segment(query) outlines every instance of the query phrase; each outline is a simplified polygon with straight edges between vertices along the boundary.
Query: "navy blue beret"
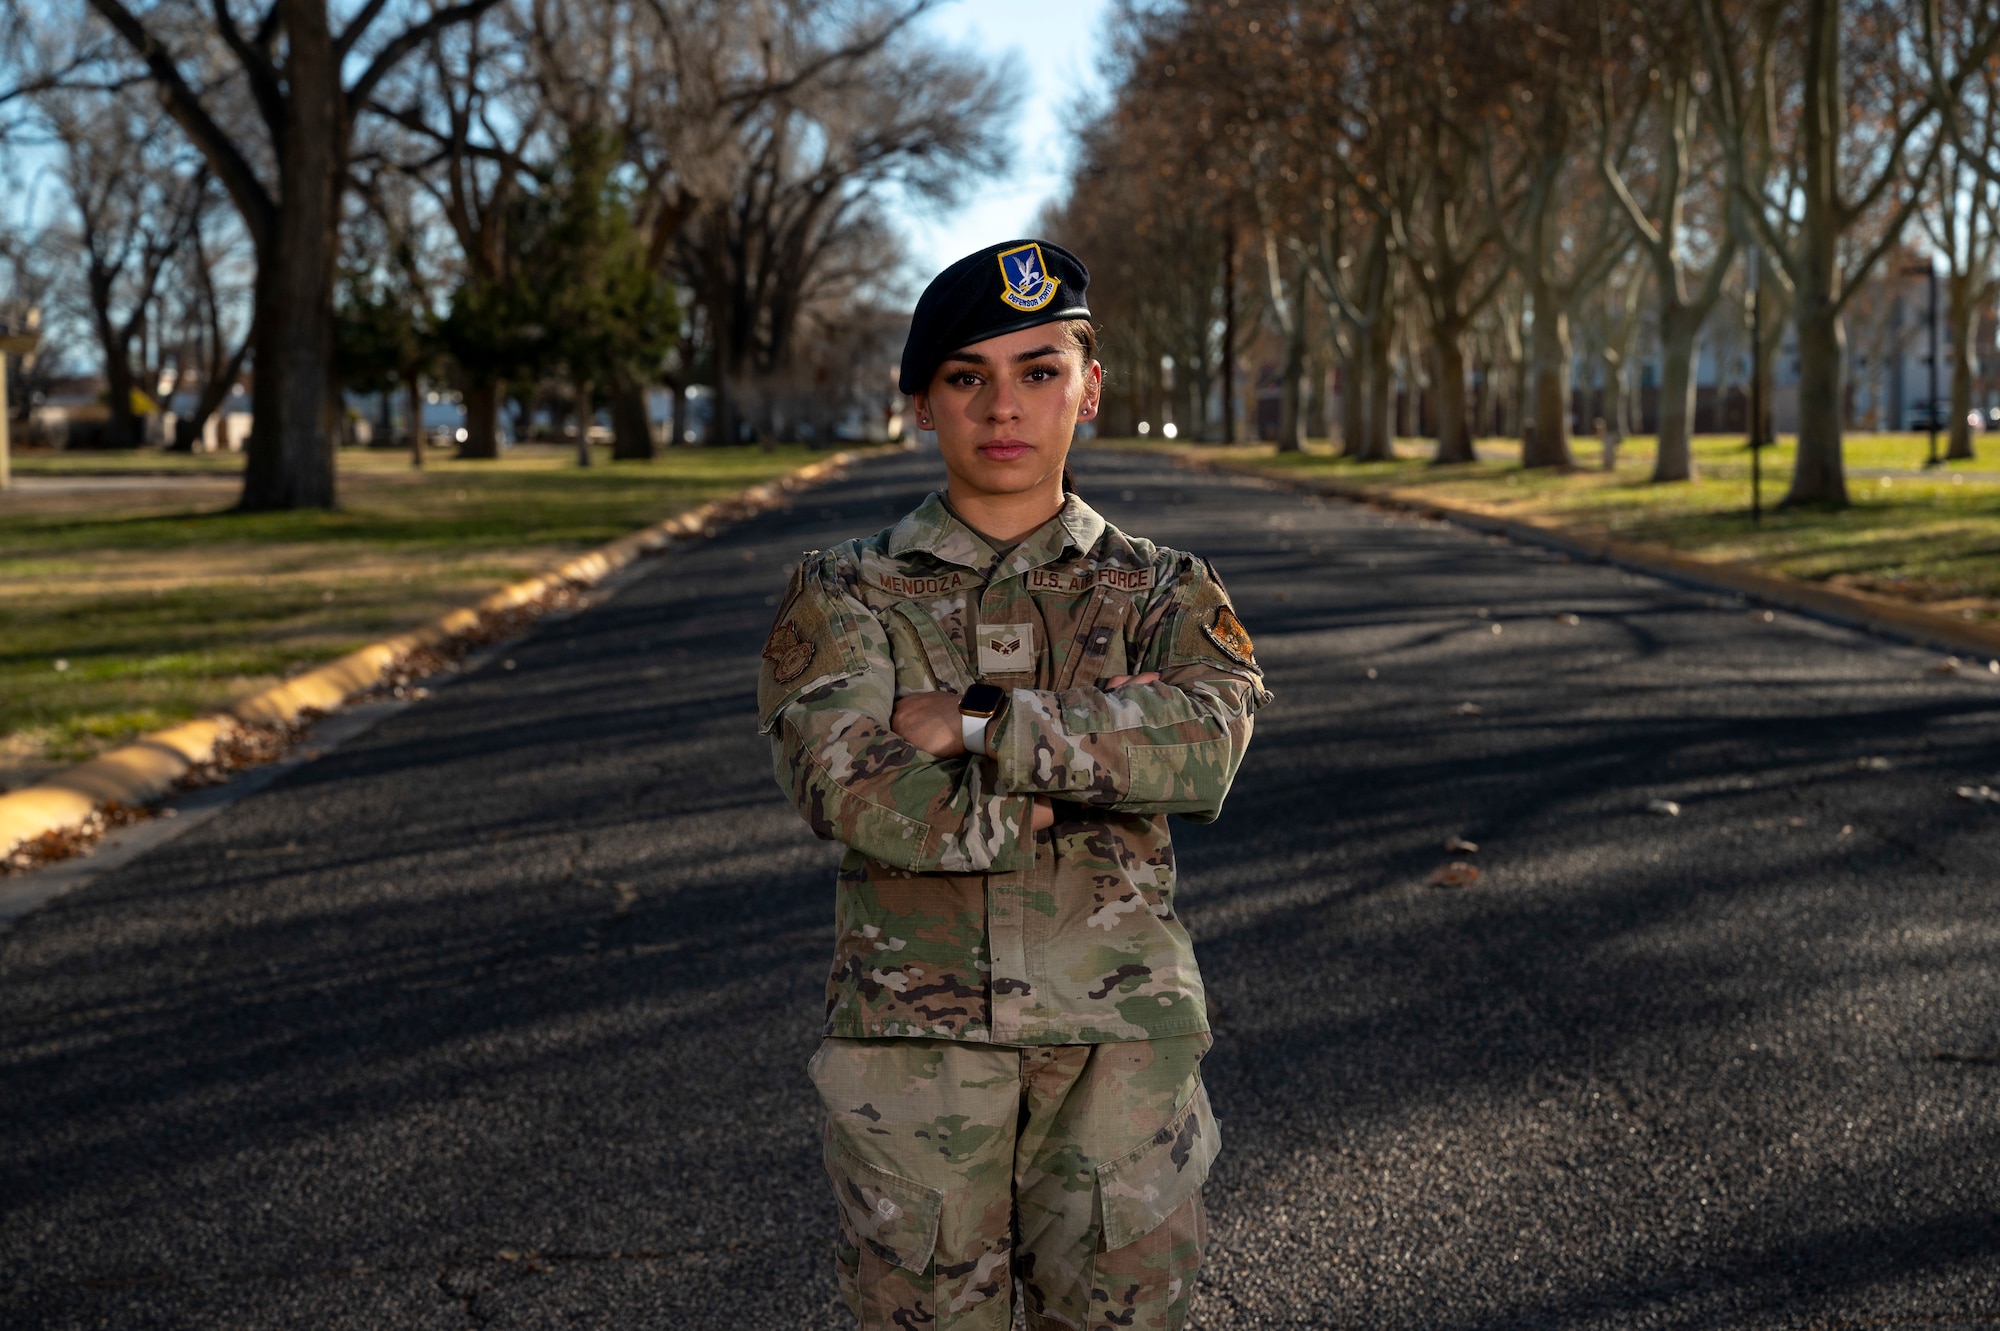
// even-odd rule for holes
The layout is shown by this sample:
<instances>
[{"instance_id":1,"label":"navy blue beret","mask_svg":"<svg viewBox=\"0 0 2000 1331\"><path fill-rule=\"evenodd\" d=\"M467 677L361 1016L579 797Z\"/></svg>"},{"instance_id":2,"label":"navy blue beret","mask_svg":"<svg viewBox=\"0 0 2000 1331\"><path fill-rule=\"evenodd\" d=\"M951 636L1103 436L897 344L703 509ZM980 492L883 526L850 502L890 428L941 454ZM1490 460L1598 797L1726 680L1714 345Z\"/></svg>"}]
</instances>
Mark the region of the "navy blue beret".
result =
<instances>
[{"instance_id":1,"label":"navy blue beret","mask_svg":"<svg viewBox=\"0 0 2000 1331\"><path fill-rule=\"evenodd\" d=\"M917 304L901 361L898 387L906 395L927 389L934 372L949 354L980 341L1049 322L1090 317L1085 298L1090 273L1080 259L1051 242L1021 239L990 246L954 262L931 281Z\"/></svg>"}]
</instances>

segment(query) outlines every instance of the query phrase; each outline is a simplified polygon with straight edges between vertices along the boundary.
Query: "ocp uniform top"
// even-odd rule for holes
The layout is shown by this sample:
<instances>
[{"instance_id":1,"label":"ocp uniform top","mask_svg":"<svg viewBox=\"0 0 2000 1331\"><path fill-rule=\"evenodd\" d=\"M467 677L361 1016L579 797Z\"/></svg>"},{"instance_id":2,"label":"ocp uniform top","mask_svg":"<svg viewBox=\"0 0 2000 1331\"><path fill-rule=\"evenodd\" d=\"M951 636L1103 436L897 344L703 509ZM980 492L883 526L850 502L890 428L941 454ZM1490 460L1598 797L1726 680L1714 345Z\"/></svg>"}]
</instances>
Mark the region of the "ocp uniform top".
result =
<instances>
[{"instance_id":1,"label":"ocp uniform top","mask_svg":"<svg viewBox=\"0 0 2000 1331\"><path fill-rule=\"evenodd\" d=\"M1201 978L1175 904L1175 867L1166 815L1209 821L1217 815L1251 737L1253 713L1271 697L1222 585L1204 560L1121 533L1074 495L1057 516L1003 555L933 496L886 531L808 556L794 573L764 651L759 697L761 729L772 738L777 777L818 836L845 844L836 897L837 955L829 982L827 1034L840 1037L921 1036L1016 1044L1097 1043L1149 1039L1208 1029ZM892 733L896 698L942 688L960 692L981 678L1008 690L1007 706L987 732L989 756L935 758ZM1056 800L1057 824L1038 835L1030 829L1035 795ZM1159 683L1103 689L1110 676L1159 671Z\"/></svg>"}]
</instances>

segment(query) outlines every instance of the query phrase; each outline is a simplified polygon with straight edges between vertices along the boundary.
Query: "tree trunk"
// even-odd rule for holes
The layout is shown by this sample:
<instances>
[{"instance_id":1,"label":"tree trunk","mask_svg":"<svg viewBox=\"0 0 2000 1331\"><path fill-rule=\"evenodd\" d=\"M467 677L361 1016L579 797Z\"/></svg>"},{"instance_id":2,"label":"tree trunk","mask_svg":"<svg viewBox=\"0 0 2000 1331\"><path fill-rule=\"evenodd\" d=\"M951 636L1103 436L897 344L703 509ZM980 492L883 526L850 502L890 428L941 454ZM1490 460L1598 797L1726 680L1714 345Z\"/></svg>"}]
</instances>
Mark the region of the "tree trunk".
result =
<instances>
[{"instance_id":1,"label":"tree trunk","mask_svg":"<svg viewBox=\"0 0 2000 1331\"><path fill-rule=\"evenodd\" d=\"M589 436L592 419L592 390L589 381L579 381L574 386L574 412L576 424L576 461L579 468L590 468L594 462Z\"/></svg>"},{"instance_id":2,"label":"tree trunk","mask_svg":"<svg viewBox=\"0 0 2000 1331\"><path fill-rule=\"evenodd\" d=\"M1628 431L1628 415L1624 379L1624 366L1622 361L1613 361L1607 358L1604 369L1604 418L1614 439L1621 440Z\"/></svg>"},{"instance_id":3,"label":"tree trunk","mask_svg":"<svg viewBox=\"0 0 2000 1331\"><path fill-rule=\"evenodd\" d=\"M1358 333L1352 340L1352 349L1342 358L1341 427L1341 456L1358 459L1362 451L1365 427L1365 415L1362 386L1365 352L1361 351L1366 340Z\"/></svg>"},{"instance_id":4,"label":"tree trunk","mask_svg":"<svg viewBox=\"0 0 2000 1331\"><path fill-rule=\"evenodd\" d=\"M337 501L332 428L335 418L333 293L341 185L346 170L340 147L346 142L340 74L324 2L280 0L286 44L286 111L276 157L282 203L256 256L253 422L239 507L247 511L334 507Z\"/></svg>"},{"instance_id":5,"label":"tree trunk","mask_svg":"<svg viewBox=\"0 0 2000 1331\"><path fill-rule=\"evenodd\" d=\"M1948 282L1948 326L1951 337L1951 375L1950 390L1951 412L1949 446L1945 457L1950 460L1972 460L1975 456L1971 426L1967 418L1973 410L1972 402L1976 365L1974 340L1977 334L1978 311L1972 292L1974 277L1970 274L1953 273Z\"/></svg>"},{"instance_id":6,"label":"tree trunk","mask_svg":"<svg viewBox=\"0 0 2000 1331\"><path fill-rule=\"evenodd\" d=\"M413 372L404 376L405 399L412 467L419 470L424 468L424 451L426 446L422 422L422 411L423 401L420 376Z\"/></svg>"},{"instance_id":7,"label":"tree trunk","mask_svg":"<svg viewBox=\"0 0 2000 1331\"><path fill-rule=\"evenodd\" d=\"M1691 432L1695 407L1696 385L1692 362L1700 322L1687 307L1669 303L1661 311L1662 386L1659 401L1658 444L1653 482L1692 481L1695 471L1691 448Z\"/></svg>"},{"instance_id":8,"label":"tree trunk","mask_svg":"<svg viewBox=\"0 0 2000 1331\"><path fill-rule=\"evenodd\" d=\"M686 385L676 382L670 386L673 394L671 416L671 435L667 442L670 447L678 447L687 442L686 436L688 415L687 408Z\"/></svg>"},{"instance_id":9,"label":"tree trunk","mask_svg":"<svg viewBox=\"0 0 2000 1331\"><path fill-rule=\"evenodd\" d=\"M1524 440L1521 463L1525 467L1569 467L1574 465L1570 449L1570 375L1571 343L1566 309L1559 306L1547 283L1537 282L1534 294L1534 319L1532 339L1532 395L1533 437Z\"/></svg>"},{"instance_id":10,"label":"tree trunk","mask_svg":"<svg viewBox=\"0 0 2000 1331\"><path fill-rule=\"evenodd\" d=\"M106 374L109 416L109 446L118 449L137 448L140 443L140 428L132 407L134 376L131 369L128 346L114 334L106 343Z\"/></svg>"},{"instance_id":11,"label":"tree trunk","mask_svg":"<svg viewBox=\"0 0 2000 1331\"><path fill-rule=\"evenodd\" d=\"M1303 390L1306 358L1306 324L1303 292L1305 284L1301 281L1293 285L1299 307L1294 310L1286 347L1277 451L1282 453L1301 452L1304 432Z\"/></svg>"},{"instance_id":12,"label":"tree trunk","mask_svg":"<svg viewBox=\"0 0 2000 1331\"><path fill-rule=\"evenodd\" d=\"M498 382L475 382L467 385L463 391L466 437L459 445L457 456L464 459L493 460L500 456L499 407L504 392Z\"/></svg>"},{"instance_id":13,"label":"tree trunk","mask_svg":"<svg viewBox=\"0 0 2000 1331\"><path fill-rule=\"evenodd\" d=\"M1468 416L1466 373L1461 328L1449 323L1436 330L1435 344L1438 421L1437 446L1433 464L1467 463L1477 461Z\"/></svg>"},{"instance_id":14,"label":"tree trunk","mask_svg":"<svg viewBox=\"0 0 2000 1331\"><path fill-rule=\"evenodd\" d=\"M1394 410L1391 357L1391 331L1387 317L1378 316L1370 327L1362 331L1367 353L1365 393L1360 450L1355 455L1360 461L1384 461L1393 459Z\"/></svg>"},{"instance_id":15,"label":"tree trunk","mask_svg":"<svg viewBox=\"0 0 2000 1331\"><path fill-rule=\"evenodd\" d=\"M1844 326L1825 289L1800 282L1795 313L1799 363L1799 430L1794 477L1781 506L1819 505L1845 507L1849 501L1845 484L1842 451L1843 370L1846 351Z\"/></svg>"},{"instance_id":16,"label":"tree trunk","mask_svg":"<svg viewBox=\"0 0 2000 1331\"><path fill-rule=\"evenodd\" d=\"M1843 382L1846 348L1837 295L1841 278L1839 244L1846 222L1840 197L1840 140L1848 125L1840 78L1841 0L1807 0L1802 17L1806 33L1805 77L1800 111L1804 163L1799 251L1793 277L1799 373L1799 432L1793 480L1781 506L1819 505L1844 508L1848 503L1842 454Z\"/></svg>"},{"instance_id":17,"label":"tree trunk","mask_svg":"<svg viewBox=\"0 0 2000 1331\"><path fill-rule=\"evenodd\" d=\"M613 460L650 461L657 457L657 444L651 425L645 386L621 372L613 376L610 400L614 433Z\"/></svg>"},{"instance_id":18,"label":"tree trunk","mask_svg":"<svg viewBox=\"0 0 2000 1331\"><path fill-rule=\"evenodd\" d=\"M1236 309L1235 288L1235 239L1233 234L1225 238L1223 285L1223 324L1221 366L1221 443L1228 444L1236 443L1235 412Z\"/></svg>"}]
</instances>

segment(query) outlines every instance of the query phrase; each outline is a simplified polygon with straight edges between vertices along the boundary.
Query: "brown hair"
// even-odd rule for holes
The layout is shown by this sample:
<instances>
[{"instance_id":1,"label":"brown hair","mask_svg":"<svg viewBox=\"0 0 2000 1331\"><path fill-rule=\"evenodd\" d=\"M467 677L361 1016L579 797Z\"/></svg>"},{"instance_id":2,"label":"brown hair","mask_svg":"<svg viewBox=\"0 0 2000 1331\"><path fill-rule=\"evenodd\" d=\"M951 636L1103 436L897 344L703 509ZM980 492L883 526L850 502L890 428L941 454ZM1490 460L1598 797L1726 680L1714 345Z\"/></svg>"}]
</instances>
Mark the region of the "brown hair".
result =
<instances>
[{"instance_id":1,"label":"brown hair","mask_svg":"<svg viewBox=\"0 0 2000 1331\"><path fill-rule=\"evenodd\" d=\"M1098 344L1098 331L1088 319L1080 318L1062 321L1063 331L1070 341L1082 354L1083 360L1087 363L1095 358Z\"/></svg>"},{"instance_id":2,"label":"brown hair","mask_svg":"<svg viewBox=\"0 0 2000 1331\"><path fill-rule=\"evenodd\" d=\"M1062 321L1062 328L1066 337L1081 354L1085 367L1095 359L1098 342L1098 330L1086 317ZM1072 472L1065 462L1062 478L1062 488L1065 494L1077 494Z\"/></svg>"}]
</instances>

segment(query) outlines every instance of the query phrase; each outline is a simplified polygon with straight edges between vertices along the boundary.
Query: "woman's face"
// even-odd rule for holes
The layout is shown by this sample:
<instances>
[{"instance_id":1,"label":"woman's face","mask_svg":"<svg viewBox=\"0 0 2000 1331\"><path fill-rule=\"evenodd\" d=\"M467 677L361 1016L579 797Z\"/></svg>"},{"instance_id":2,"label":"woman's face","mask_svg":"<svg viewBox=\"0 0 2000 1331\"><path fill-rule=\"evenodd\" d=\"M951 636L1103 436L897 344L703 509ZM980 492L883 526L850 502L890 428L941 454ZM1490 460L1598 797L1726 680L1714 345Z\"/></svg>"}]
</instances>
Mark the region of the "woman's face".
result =
<instances>
[{"instance_id":1,"label":"woman's face","mask_svg":"<svg viewBox=\"0 0 2000 1331\"><path fill-rule=\"evenodd\" d=\"M935 430L955 493L969 497L1028 493L1048 483L1057 487L1076 423L1096 415L1102 375L1101 365L1085 359L1061 323L1049 323L992 338L953 352L935 372L928 391L913 395L919 423Z\"/></svg>"}]
</instances>

